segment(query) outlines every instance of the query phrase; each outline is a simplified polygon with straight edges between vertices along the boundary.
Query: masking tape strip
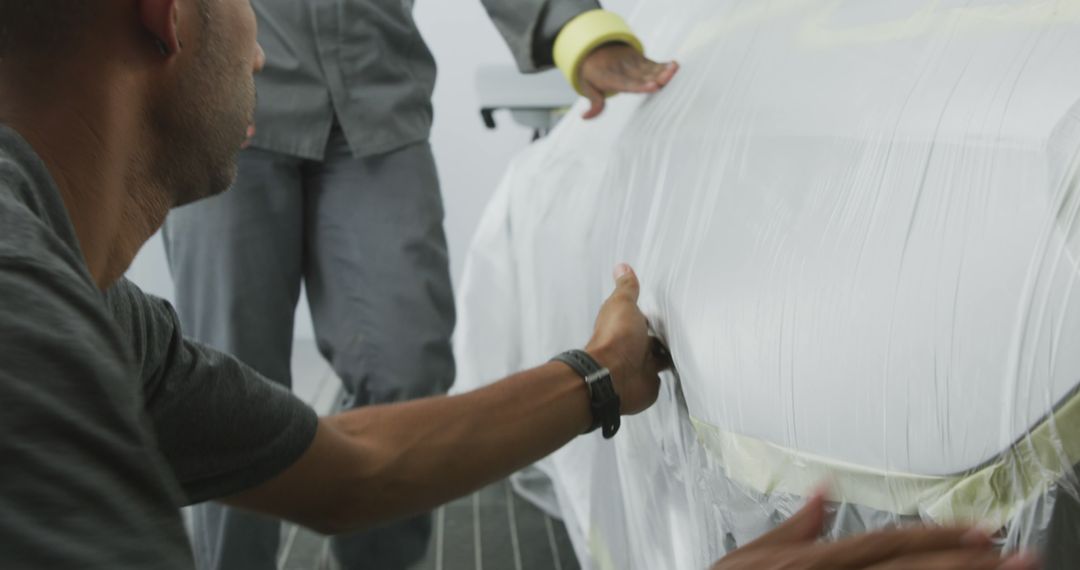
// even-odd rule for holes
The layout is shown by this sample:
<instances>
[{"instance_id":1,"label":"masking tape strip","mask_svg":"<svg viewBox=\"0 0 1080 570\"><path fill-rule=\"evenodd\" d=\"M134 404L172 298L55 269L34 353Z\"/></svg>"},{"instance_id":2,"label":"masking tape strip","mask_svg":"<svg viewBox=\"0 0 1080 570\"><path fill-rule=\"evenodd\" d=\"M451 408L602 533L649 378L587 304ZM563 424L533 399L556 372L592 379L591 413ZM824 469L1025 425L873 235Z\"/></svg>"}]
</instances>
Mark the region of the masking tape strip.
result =
<instances>
[{"instance_id":1,"label":"masking tape strip","mask_svg":"<svg viewBox=\"0 0 1080 570\"><path fill-rule=\"evenodd\" d=\"M1013 518L1025 503L1048 490L1080 461L1080 423L1080 394L1074 393L1036 427L993 460L968 472L954 475L931 476L872 469L790 449L759 439L729 432L691 417L699 441L719 462L728 478L763 494L780 492L800 496L825 481L830 483L831 500L858 504L901 515L925 515L940 523L976 523L998 528Z\"/></svg>"}]
</instances>

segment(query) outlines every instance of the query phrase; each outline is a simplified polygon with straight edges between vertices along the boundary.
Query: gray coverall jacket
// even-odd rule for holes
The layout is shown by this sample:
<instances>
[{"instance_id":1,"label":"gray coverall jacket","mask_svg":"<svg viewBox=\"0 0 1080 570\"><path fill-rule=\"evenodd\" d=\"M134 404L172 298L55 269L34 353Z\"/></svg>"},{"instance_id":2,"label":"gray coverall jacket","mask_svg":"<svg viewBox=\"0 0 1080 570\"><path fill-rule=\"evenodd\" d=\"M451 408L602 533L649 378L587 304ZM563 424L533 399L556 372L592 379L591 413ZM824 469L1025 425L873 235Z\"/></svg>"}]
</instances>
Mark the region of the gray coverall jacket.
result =
<instances>
[{"instance_id":1,"label":"gray coverall jacket","mask_svg":"<svg viewBox=\"0 0 1080 570\"><path fill-rule=\"evenodd\" d=\"M433 117L431 100L436 74L435 61L419 33L412 16L414 0L254 0L260 27L258 37L267 57L266 68L256 76L258 98L254 147L321 161L335 113L356 158L384 153L428 138ZM507 42L521 71L535 71L552 65L552 43L563 25L580 13L599 7L597 0L482 0L488 13ZM441 2L464 2L470 0L429 0Z\"/></svg>"}]
</instances>

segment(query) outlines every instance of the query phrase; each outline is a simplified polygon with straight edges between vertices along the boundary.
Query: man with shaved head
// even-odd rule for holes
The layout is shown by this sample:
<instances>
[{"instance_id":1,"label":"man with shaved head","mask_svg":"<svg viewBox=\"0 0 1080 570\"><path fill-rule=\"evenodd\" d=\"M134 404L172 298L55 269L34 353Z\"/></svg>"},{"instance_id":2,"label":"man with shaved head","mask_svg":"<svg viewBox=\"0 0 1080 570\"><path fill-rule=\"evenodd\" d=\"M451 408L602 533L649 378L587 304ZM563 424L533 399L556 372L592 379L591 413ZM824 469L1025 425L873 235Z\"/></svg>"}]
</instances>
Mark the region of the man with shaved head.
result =
<instances>
[{"instance_id":1,"label":"man with shaved head","mask_svg":"<svg viewBox=\"0 0 1080 570\"><path fill-rule=\"evenodd\" d=\"M254 106L253 74L263 61L248 0L0 0L0 404L0 559L4 568L191 569L194 564L178 508L209 499L294 521L328 533L346 532L420 512L501 478L593 428L614 436L620 415L641 412L655 400L667 358L652 342L637 304L638 281L628 266L617 267L615 290L598 317L593 338L586 348L469 394L363 408L324 418L233 358L184 339L172 309L121 278L136 252L161 224L169 208L219 193L229 187ZM830 567L1028 568L1030 561L998 558L985 535L962 529L914 529L870 535L833 544L814 543L822 524L822 499L816 497L804 512L773 533L718 563L717 568Z\"/></svg>"}]
</instances>

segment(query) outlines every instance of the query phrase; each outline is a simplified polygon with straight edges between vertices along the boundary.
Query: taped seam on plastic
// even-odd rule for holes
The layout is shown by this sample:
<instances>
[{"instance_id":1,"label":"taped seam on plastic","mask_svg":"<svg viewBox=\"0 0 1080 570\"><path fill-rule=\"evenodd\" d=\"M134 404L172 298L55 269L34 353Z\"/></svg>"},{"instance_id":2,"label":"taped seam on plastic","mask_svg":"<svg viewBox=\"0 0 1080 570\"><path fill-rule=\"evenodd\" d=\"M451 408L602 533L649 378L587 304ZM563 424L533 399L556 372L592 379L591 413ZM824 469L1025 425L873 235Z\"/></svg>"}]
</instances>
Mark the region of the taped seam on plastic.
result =
<instances>
[{"instance_id":1,"label":"taped seam on plastic","mask_svg":"<svg viewBox=\"0 0 1080 570\"><path fill-rule=\"evenodd\" d=\"M836 499L903 515L926 514L939 523L970 521L1000 527L1017 514L1025 502L1043 493L1080 462L1080 438L1062 438L1061 434L1080 433L1080 397L1080 393L1073 395L1041 424L992 462L968 473L949 476L931 476L872 469L801 452L752 437L728 432L695 418L690 418L704 448L718 459L728 477L760 493L784 493L799 495L827 480Z\"/></svg>"}]
</instances>

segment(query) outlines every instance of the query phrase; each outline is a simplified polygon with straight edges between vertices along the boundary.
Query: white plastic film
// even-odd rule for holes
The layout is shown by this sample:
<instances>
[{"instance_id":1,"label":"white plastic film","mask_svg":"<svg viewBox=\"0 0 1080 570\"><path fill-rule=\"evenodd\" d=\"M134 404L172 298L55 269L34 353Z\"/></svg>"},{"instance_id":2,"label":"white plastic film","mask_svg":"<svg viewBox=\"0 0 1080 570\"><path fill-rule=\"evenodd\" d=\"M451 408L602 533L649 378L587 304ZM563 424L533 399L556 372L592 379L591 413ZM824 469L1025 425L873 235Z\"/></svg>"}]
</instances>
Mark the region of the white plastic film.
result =
<instances>
[{"instance_id":1,"label":"white plastic film","mask_svg":"<svg viewBox=\"0 0 1080 570\"><path fill-rule=\"evenodd\" d=\"M1080 460L1080 235L1076 218L1080 209L1080 1L643 0L632 23L656 59L675 58L683 66L675 81L655 97L615 97L599 120L570 119L515 160L485 215L466 264L459 302L462 316L456 339L460 389L473 388L587 342L597 310L611 288L610 270L620 260L633 264L643 283L642 307L673 354L679 377L667 376L660 403L642 415L627 419L614 442L584 436L539 465L550 475L580 558L593 568L700 568L785 519L817 483L829 479L837 507L832 536L912 521L978 523L1003 532L1005 548L1043 551L1051 568L1079 564L1075 466Z\"/></svg>"}]
</instances>

